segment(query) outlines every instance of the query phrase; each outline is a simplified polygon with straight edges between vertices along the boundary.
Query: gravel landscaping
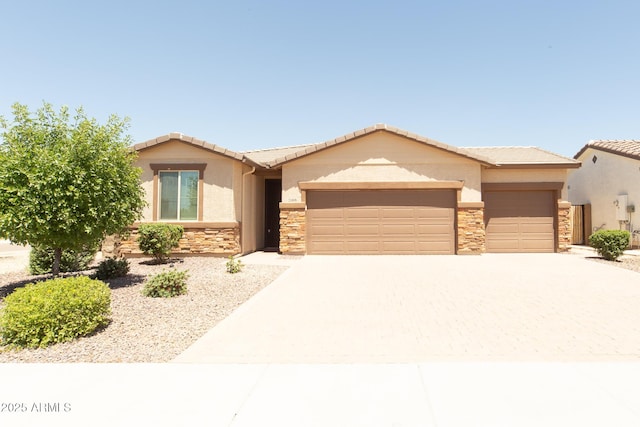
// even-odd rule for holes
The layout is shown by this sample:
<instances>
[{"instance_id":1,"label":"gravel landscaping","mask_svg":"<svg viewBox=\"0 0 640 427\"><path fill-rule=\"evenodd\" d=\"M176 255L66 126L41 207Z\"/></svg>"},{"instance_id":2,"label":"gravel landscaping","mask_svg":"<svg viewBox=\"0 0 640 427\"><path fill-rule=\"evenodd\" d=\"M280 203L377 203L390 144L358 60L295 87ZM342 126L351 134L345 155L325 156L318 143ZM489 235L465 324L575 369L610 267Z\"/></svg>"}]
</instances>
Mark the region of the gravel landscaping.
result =
<instances>
[{"instance_id":1,"label":"gravel landscaping","mask_svg":"<svg viewBox=\"0 0 640 427\"><path fill-rule=\"evenodd\" d=\"M197 257L188 257L173 264L174 269L189 271L188 294L172 298L145 298L141 293L146 277L168 269L170 265L150 265L147 258L130 259L130 274L124 278L107 281L112 291L111 297L112 321L107 327L91 336L41 349L10 350L0 346L0 362L64 363L93 362L117 363L122 362L134 362L149 363L170 361L192 344L217 323L284 272L289 267L269 265L246 265L239 274L226 273L225 258ZM14 288L44 278L40 276L31 276L21 272L0 273L0 298L11 292Z\"/></svg>"},{"instance_id":2,"label":"gravel landscaping","mask_svg":"<svg viewBox=\"0 0 640 427\"><path fill-rule=\"evenodd\" d=\"M638 272L640 272L640 256L634 255L625 255L614 261L608 261L602 258L595 256L591 257L587 257L587 259L592 260L596 262L602 263L616 267L627 269Z\"/></svg>"}]
</instances>

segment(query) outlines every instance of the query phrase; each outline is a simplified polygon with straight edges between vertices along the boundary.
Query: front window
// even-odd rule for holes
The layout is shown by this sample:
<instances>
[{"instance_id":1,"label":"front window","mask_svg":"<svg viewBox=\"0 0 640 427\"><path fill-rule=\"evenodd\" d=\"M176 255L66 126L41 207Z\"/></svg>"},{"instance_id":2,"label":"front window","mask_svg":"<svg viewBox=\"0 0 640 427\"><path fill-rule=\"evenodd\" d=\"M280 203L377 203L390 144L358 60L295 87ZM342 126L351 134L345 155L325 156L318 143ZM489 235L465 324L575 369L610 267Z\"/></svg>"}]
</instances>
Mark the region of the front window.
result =
<instances>
[{"instance_id":1,"label":"front window","mask_svg":"<svg viewBox=\"0 0 640 427\"><path fill-rule=\"evenodd\" d=\"M198 220L198 193L199 171L159 171L160 197L160 220Z\"/></svg>"}]
</instances>

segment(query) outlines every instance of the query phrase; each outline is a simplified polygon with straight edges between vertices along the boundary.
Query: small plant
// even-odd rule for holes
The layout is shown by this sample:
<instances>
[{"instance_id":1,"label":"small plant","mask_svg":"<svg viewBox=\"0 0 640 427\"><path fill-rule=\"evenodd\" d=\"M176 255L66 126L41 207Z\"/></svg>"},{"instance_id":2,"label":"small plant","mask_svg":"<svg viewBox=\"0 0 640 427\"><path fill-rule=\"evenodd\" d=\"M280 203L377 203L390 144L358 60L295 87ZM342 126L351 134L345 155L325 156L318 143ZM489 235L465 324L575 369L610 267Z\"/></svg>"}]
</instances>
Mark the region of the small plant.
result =
<instances>
[{"instance_id":1,"label":"small plant","mask_svg":"<svg viewBox=\"0 0 640 427\"><path fill-rule=\"evenodd\" d=\"M60 266L60 272L70 272L83 271L88 269L90 264L94 259L97 251L97 246L88 246L79 251L67 250L63 250ZM30 253L29 260L29 270L31 274L36 275L51 273L54 260L54 250L37 246L33 246Z\"/></svg>"},{"instance_id":2,"label":"small plant","mask_svg":"<svg viewBox=\"0 0 640 427\"><path fill-rule=\"evenodd\" d=\"M237 273L241 271L243 266L244 266L241 261L242 260L236 259L232 256L229 256L228 260L226 263L226 271L229 273L233 274Z\"/></svg>"},{"instance_id":3,"label":"small plant","mask_svg":"<svg viewBox=\"0 0 640 427\"><path fill-rule=\"evenodd\" d=\"M150 278L145 285L142 292L144 296L151 297L161 297L165 298L169 297L173 297L187 293L187 280L189 276L187 271L169 270L171 271L164 271Z\"/></svg>"},{"instance_id":4,"label":"small plant","mask_svg":"<svg viewBox=\"0 0 640 427\"><path fill-rule=\"evenodd\" d=\"M608 260L613 261L623 254L624 250L628 247L630 240L630 234L628 231L620 230L598 230L589 237L589 244L596 249L597 253L605 259Z\"/></svg>"},{"instance_id":5,"label":"small plant","mask_svg":"<svg viewBox=\"0 0 640 427\"><path fill-rule=\"evenodd\" d=\"M113 258L107 258L99 263L96 273L96 279L103 280L117 278L126 276L128 273L130 268L128 260L124 258L119 259Z\"/></svg>"},{"instance_id":6,"label":"small plant","mask_svg":"<svg viewBox=\"0 0 640 427\"><path fill-rule=\"evenodd\" d=\"M26 347L35 348L72 340L78 337L87 335L109 323L111 292L106 283L83 276L54 279L34 284L29 284L22 288L17 289L3 300L5 304L0 314L0 335L3 344L21 348Z\"/></svg>"},{"instance_id":7,"label":"small plant","mask_svg":"<svg viewBox=\"0 0 640 427\"><path fill-rule=\"evenodd\" d=\"M146 224L141 224L138 230L138 244L143 253L153 256L158 263L166 263L171 252L171 249L179 246L179 241L183 234L184 230L183 226L163 223L148 223Z\"/></svg>"}]
</instances>

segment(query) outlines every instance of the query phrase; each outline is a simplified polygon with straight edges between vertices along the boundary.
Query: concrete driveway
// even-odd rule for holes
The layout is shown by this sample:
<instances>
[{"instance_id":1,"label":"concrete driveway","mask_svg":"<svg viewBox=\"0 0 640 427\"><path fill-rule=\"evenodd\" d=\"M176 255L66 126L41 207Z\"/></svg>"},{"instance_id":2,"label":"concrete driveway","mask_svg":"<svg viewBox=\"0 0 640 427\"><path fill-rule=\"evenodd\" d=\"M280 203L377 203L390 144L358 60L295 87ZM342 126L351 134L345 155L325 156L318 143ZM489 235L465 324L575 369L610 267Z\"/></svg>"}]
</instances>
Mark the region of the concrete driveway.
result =
<instances>
[{"instance_id":1,"label":"concrete driveway","mask_svg":"<svg viewBox=\"0 0 640 427\"><path fill-rule=\"evenodd\" d=\"M177 358L176 362L266 363L413 363L443 361L640 361L640 277L638 273L594 262L578 255L560 254L486 254L481 256L304 256L274 282L238 309Z\"/></svg>"}]
</instances>

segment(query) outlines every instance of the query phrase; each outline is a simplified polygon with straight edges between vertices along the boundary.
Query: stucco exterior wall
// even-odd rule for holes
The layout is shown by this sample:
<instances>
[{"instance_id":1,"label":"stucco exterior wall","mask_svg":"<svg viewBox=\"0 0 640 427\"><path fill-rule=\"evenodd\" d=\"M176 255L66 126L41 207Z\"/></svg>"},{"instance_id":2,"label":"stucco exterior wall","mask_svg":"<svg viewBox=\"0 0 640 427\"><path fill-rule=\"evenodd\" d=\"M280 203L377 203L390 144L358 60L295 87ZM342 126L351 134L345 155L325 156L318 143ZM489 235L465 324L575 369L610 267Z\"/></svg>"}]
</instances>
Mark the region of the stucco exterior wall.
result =
<instances>
[{"instance_id":1,"label":"stucco exterior wall","mask_svg":"<svg viewBox=\"0 0 640 427\"><path fill-rule=\"evenodd\" d=\"M140 151L138 155L137 165L142 168L143 172L141 178L148 205L143 212L143 222L153 221L153 172L149 165L153 163L206 163L207 165L204 171L203 206L203 222L217 222L240 221L241 203L240 197L242 190L240 183L243 169L242 162L175 140L171 141ZM234 182L238 184L234 187Z\"/></svg>"},{"instance_id":2,"label":"stucco exterior wall","mask_svg":"<svg viewBox=\"0 0 640 427\"><path fill-rule=\"evenodd\" d=\"M489 168L482 171L482 183L521 183L544 182L566 182L567 176L567 169L543 169L539 168L529 169L521 169L517 168L511 169L495 169ZM568 200L569 197L566 184L561 191L561 200Z\"/></svg>"},{"instance_id":3,"label":"stucco exterior wall","mask_svg":"<svg viewBox=\"0 0 640 427\"><path fill-rule=\"evenodd\" d=\"M386 132L377 132L313 154L285 164L282 168L283 202L290 203L302 202L302 195L298 186L298 182L394 182L443 181L464 181L461 197L463 201L481 201L481 167L479 162Z\"/></svg>"},{"instance_id":4,"label":"stucco exterior wall","mask_svg":"<svg viewBox=\"0 0 640 427\"><path fill-rule=\"evenodd\" d=\"M242 224L241 242L242 246L242 251L244 254L253 252L264 246L264 178L251 174L247 174L244 179L244 184Z\"/></svg>"},{"instance_id":5,"label":"stucco exterior wall","mask_svg":"<svg viewBox=\"0 0 640 427\"><path fill-rule=\"evenodd\" d=\"M640 212L636 211L627 215L631 223L622 226L616 218L617 207L614 203L618 196L626 194L628 198L627 204L640 209L640 161L598 150L587 148L578 160L582 161L582 167L569 173L568 179L569 195L569 201L574 205L591 204L592 231L599 229L626 229L633 230L640 229ZM595 164L592 160L594 155L598 158Z\"/></svg>"}]
</instances>

